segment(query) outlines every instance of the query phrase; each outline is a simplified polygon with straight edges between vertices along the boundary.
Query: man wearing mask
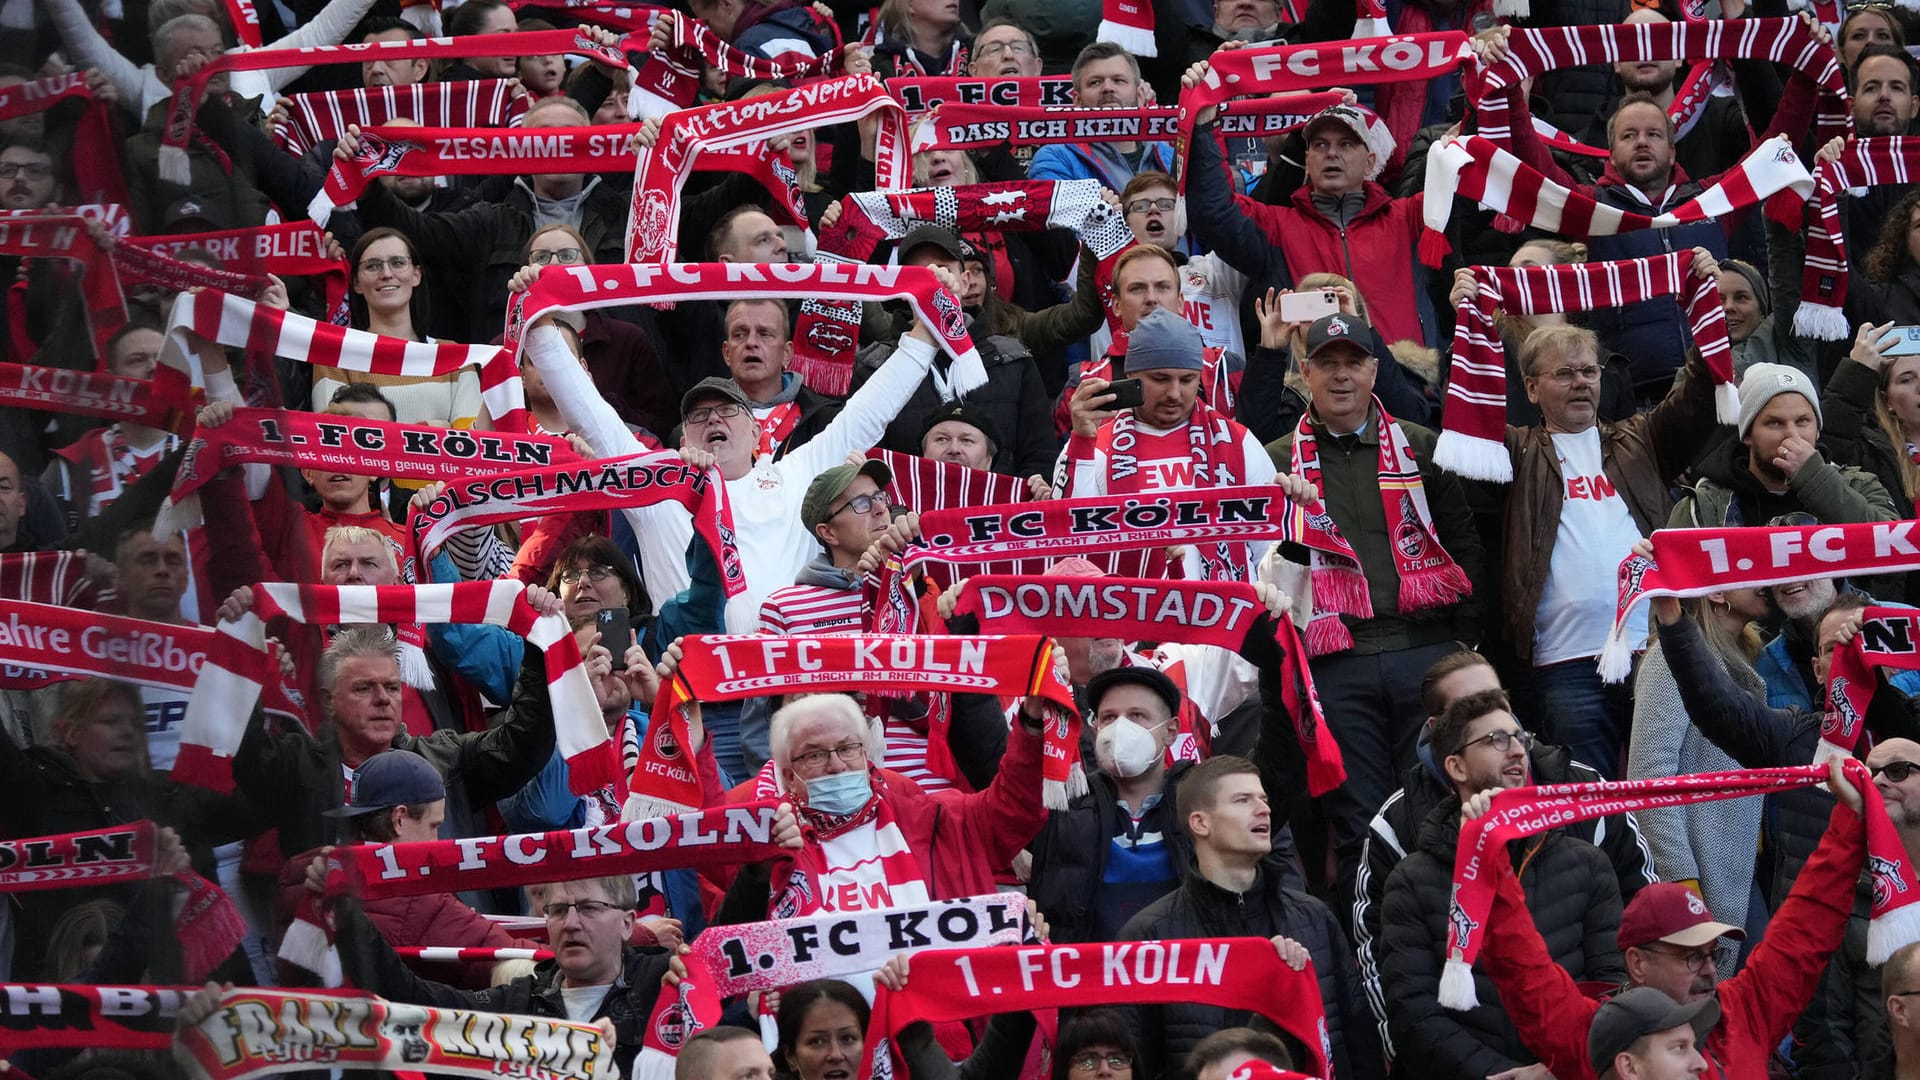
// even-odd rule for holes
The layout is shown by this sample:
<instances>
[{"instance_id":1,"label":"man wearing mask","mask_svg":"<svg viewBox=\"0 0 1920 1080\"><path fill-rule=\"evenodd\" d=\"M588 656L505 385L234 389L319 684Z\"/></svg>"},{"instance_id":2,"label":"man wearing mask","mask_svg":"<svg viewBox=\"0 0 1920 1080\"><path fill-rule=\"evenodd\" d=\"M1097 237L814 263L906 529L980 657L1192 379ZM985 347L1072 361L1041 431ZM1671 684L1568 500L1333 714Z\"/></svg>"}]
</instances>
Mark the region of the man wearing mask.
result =
<instances>
[{"instance_id":1,"label":"man wearing mask","mask_svg":"<svg viewBox=\"0 0 1920 1080\"><path fill-rule=\"evenodd\" d=\"M1173 164L1172 145L1164 142L1097 143L1048 145L1035 152L1027 174L1033 180L1098 179L1115 192L1124 189L1135 174L1150 170L1171 173ZM1141 103L1141 81L1139 64L1134 55L1118 45L1097 41L1083 48L1072 66L1076 105L1091 108L1137 108Z\"/></svg>"}]
</instances>

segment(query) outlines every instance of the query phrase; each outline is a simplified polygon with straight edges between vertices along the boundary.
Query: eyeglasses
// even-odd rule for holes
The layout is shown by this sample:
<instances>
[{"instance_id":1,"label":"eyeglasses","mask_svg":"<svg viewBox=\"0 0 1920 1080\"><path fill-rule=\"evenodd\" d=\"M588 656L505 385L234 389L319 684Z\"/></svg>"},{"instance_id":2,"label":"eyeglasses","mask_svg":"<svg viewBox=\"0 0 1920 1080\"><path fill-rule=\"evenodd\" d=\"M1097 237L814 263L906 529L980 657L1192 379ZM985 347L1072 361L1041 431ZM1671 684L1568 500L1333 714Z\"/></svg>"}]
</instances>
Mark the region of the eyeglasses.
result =
<instances>
[{"instance_id":1,"label":"eyeglasses","mask_svg":"<svg viewBox=\"0 0 1920 1080\"><path fill-rule=\"evenodd\" d=\"M407 256L393 256L385 259L375 258L364 259L359 265L359 271L364 274L375 275L379 273L383 267L397 273L402 273L414 265L414 260Z\"/></svg>"},{"instance_id":2,"label":"eyeglasses","mask_svg":"<svg viewBox=\"0 0 1920 1080\"><path fill-rule=\"evenodd\" d=\"M43 164L0 163L0 180L12 180L24 173L27 179L35 181L44 181L52 177L52 166Z\"/></svg>"},{"instance_id":3,"label":"eyeglasses","mask_svg":"<svg viewBox=\"0 0 1920 1080\"><path fill-rule=\"evenodd\" d=\"M596 565L588 567L563 569L558 576L561 583L570 584L578 583L584 576L589 582L597 584L603 582L616 573L615 567L606 565Z\"/></svg>"},{"instance_id":4,"label":"eyeglasses","mask_svg":"<svg viewBox=\"0 0 1920 1080\"><path fill-rule=\"evenodd\" d=\"M867 748L863 742L852 741L824 750L813 750L792 757L791 764L799 768L810 770L817 769L825 766L830 756L838 758L841 762L850 766L859 766L867 760Z\"/></svg>"},{"instance_id":5,"label":"eyeglasses","mask_svg":"<svg viewBox=\"0 0 1920 1080\"><path fill-rule=\"evenodd\" d=\"M992 42L977 48L974 54L977 58L989 58L1007 52L1016 55L1037 55L1034 46L1024 40L1011 40L1013 41Z\"/></svg>"},{"instance_id":6,"label":"eyeglasses","mask_svg":"<svg viewBox=\"0 0 1920 1080\"><path fill-rule=\"evenodd\" d=\"M1125 209L1128 214L1140 214L1155 210L1170 212L1174 209L1177 203L1177 199L1173 197L1164 197L1160 198L1139 199L1127 204Z\"/></svg>"},{"instance_id":7,"label":"eyeglasses","mask_svg":"<svg viewBox=\"0 0 1920 1080\"><path fill-rule=\"evenodd\" d=\"M1464 753L1473 746L1482 742L1486 743L1499 753L1507 753L1516 740L1523 749L1530 749L1534 743L1535 737L1527 731L1496 731L1462 744L1457 753Z\"/></svg>"},{"instance_id":8,"label":"eyeglasses","mask_svg":"<svg viewBox=\"0 0 1920 1080\"><path fill-rule=\"evenodd\" d=\"M1685 966L1690 973L1697 974L1703 973L1714 961L1713 949L1707 948L1680 951L1669 948L1659 948L1648 946L1643 950L1666 956Z\"/></svg>"},{"instance_id":9,"label":"eyeglasses","mask_svg":"<svg viewBox=\"0 0 1920 1080\"><path fill-rule=\"evenodd\" d=\"M566 918L570 911L577 909L583 917L591 918L612 910L625 910L614 904L596 900L582 900L571 902L555 902L544 905L542 909L547 918L557 920Z\"/></svg>"},{"instance_id":10,"label":"eyeglasses","mask_svg":"<svg viewBox=\"0 0 1920 1080\"><path fill-rule=\"evenodd\" d=\"M1537 377L1550 377L1561 386L1570 386L1580 381L1591 382L1599 382L1602 375L1602 368L1594 363L1580 367L1564 366L1556 368Z\"/></svg>"},{"instance_id":11,"label":"eyeglasses","mask_svg":"<svg viewBox=\"0 0 1920 1080\"><path fill-rule=\"evenodd\" d=\"M1071 1065L1074 1070L1080 1072L1092 1072L1098 1069L1103 1062L1113 1071L1130 1070L1134 1059L1129 1055L1118 1052L1110 1052L1105 1054L1091 1053L1082 1054L1072 1059Z\"/></svg>"},{"instance_id":12,"label":"eyeglasses","mask_svg":"<svg viewBox=\"0 0 1920 1080\"><path fill-rule=\"evenodd\" d=\"M1884 775L1892 783L1902 783L1920 769L1920 764L1912 761L1896 759L1885 764L1871 771L1871 776L1876 779Z\"/></svg>"},{"instance_id":13,"label":"eyeglasses","mask_svg":"<svg viewBox=\"0 0 1920 1080\"><path fill-rule=\"evenodd\" d=\"M575 265L583 262L583 251L577 247L566 247L550 251L538 250L529 253L529 261L536 266L545 266L550 264Z\"/></svg>"},{"instance_id":14,"label":"eyeglasses","mask_svg":"<svg viewBox=\"0 0 1920 1080\"><path fill-rule=\"evenodd\" d=\"M850 509L857 515L867 515L877 506L884 509L890 506L890 501L883 491L877 491L872 493L856 496L828 515L829 520Z\"/></svg>"},{"instance_id":15,"label":"eyeglasses","mask_svg":"<svg viewBox=\"0 0 1920 1080\"><path fill-rule=\"evenodd\" d=\"M688 412L683 419L685 424L703 424L714 418L725 419L735 418L746 412L746 408L735 403L716 406L696 408Z\"/></svg>"}]
</instances>

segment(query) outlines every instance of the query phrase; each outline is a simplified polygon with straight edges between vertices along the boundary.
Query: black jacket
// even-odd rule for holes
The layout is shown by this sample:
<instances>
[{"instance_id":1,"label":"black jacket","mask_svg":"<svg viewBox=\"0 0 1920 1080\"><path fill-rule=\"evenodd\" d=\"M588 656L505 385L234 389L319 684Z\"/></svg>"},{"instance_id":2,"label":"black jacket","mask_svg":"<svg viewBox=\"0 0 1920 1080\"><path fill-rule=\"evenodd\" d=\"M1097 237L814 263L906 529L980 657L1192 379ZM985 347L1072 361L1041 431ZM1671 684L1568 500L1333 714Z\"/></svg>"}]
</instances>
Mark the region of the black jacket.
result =
<instances>
[{"instance_id":1,"label":"black jacket","mask_svg":"<svg viewBox=\"0 0 1920 1080\"><path fill-rule=\"evenodd\" d=\"M1873 876L1865 871L1856 883L1854 907L1842 945L1832 956L1820 986L1793 1030L1796 1046L1793 1056L1800 1080L1845 1080L1891 1074L1890 1070L1879 1074L1867 1063L1889 1060L1893 1051L1886 1014L1881 967L1869 965L1865 960L1873 894Z\"/></svg>"},{"instance_id":2,"label":"black jacket","mask_svg":"<svg viewBox=\"0 0 1920 1080\"><path fill-rule=\"evenodd\" d=\"M981 408L998 441L991 471L1023 477L1035 475L1050 476L1061 445L1054 432L1051 405L1038 370L1025 345L1011 337L985 334L979 319L970 317L970 330L987 374L987 383L964 396L963 401ZM917 456L926 419L945 403L932 374L928 375L885 431L882 447ZM895 349L892 343L876 343L861 350L853 381L856 390ZM937 367L947 362L944 353L934 359Z\"/></svg>"},{"instance_id":3,"label":"black jacket","mask_svg":"<svg viewBox=\"0 0 1920 1080\"><path fill-rule=\"evenodd\" d=\"M1135 941L1191 938L1287 936L1309 949L1325 1007L1326 1033L1333 1052L1333 1075L1352 1080L1381 1080L1385 1074L1385 1062L1371 1025L1351 951L1334 915L1320 900L1289 887L1263 868L1246 894L1232 893L1191 872L1181 887L1143 910L1121 932L1122 939ZM1192 1080L1183 1062L1194 1045L1213 1032L1247 1023L1249 1015L1207 1005L1182 1003L1126 1008L1141 1056L1133 1075L1140 1080Z\"/></svg>"},{"instance_id":4,"label":"black jacket","mask_svg":"<svg viewBox=\"0 0 1920 1080\"><path fill-rule=\"evenodd\" d=\"M1460 800L1452 796L1435 806L1422 825L1417 848L1396 867L1385 886L1379 948L1385 1003L1396 1059L1414 1066L1410 1073L1426 1080L1481 1080L1489 1075L1536 1061L1505 1013L1492 980L1477 970L1473 976L1479 1006L1464 1012L1443 1008L1436 999L1445 956L1452 878L1459 831ZM1626 973L1615 941L1623 905L1613 867L1597 848L1560 830L1509 844L1509 851L1535 921L1553 957L1576 980L1623 982Z\"/></svg>"}]
</instances>

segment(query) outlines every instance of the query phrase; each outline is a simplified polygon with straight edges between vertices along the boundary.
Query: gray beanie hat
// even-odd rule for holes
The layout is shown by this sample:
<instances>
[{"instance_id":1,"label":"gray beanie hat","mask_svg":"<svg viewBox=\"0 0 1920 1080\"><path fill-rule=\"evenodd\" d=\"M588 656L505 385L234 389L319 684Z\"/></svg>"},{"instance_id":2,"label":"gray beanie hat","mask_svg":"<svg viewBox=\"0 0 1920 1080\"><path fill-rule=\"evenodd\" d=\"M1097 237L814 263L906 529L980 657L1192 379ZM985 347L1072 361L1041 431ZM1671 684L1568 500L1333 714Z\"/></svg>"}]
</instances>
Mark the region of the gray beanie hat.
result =
<instances>
[{"instance_id":1,"label":"gray beanie hat","mask_svg":"<svg viewBox=\"0 0 1920 1080\"><path fill-rule=\"evenodd\" d=\"M1730 258L1718 261L1721 269L1735 272L1746 280L1758 301L1760 313L1763 318L1772 312L1770 289L1764 275L1753 265L1742 260Z\"/></svg>"},{"instance_id":2,"label":"gray beanie hat","mask_svg":"<svg viewBox=\"0 0 1920 1080\"><path fill-rule=\"evenodd\" d=\"M1738 387L1739 407L1738 434L1745 438L1759 413L1774 397L1786 393L1799 393L1811 404L1818 422L1824 423L1818 393L1812 381L1801 371L1788 365L1773 363L1759 363L1748 367Z\"/></svg>"},{"instance_id":3,"label":"gray beanie hat","mask_svg":"<svg viewBox=\"0 0 1920 1080\"><path fill-rule=\"evenodd\" d=\"M1129 377L1140 371L1156 369L1176 369L1200 371L1204 369L1204 343L1197 329L1178 313L1166 308L1157 308L1139 321L1128 337L1124 371Z\"/></svg>"}]
</instances>

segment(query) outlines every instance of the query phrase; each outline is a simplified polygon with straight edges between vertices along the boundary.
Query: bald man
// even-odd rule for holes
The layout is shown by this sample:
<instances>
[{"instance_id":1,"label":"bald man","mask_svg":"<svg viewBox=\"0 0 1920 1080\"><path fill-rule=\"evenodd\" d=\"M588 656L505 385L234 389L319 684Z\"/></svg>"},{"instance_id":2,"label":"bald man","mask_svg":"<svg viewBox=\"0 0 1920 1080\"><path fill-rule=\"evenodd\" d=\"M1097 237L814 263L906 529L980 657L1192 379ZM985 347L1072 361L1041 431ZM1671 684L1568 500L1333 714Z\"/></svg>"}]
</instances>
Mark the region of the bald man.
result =
<instances>
[{"instance_id":1,"label":"bald man","mask_svg":"<svg viewBox=\"0 0 1920 1080\"><path fill-rule=\"evenodd\" d=\"M676 1059L673 1080L774 1080L773 1063L757 1032L737 1027L721 1026L701 1031L689 1040Z\"/></svg>"},{"instance_id":2,"label":"bald man","mask_svg":"<svg viewBox=\"0 0 1920 1080\"><path fill-rule=\"evenodd\" d=\"M1884 967L1882 991L1890 1038L1890 1046L1887 1053L1866 1058L1862 1063L1860 1075L1864 1080L1920 1076L1920 1003L1913 1000L1920 997L1920 943L1911 943L1895 951Z\"/></svg>"}]
</instances>

